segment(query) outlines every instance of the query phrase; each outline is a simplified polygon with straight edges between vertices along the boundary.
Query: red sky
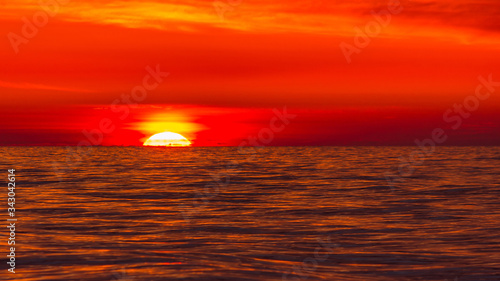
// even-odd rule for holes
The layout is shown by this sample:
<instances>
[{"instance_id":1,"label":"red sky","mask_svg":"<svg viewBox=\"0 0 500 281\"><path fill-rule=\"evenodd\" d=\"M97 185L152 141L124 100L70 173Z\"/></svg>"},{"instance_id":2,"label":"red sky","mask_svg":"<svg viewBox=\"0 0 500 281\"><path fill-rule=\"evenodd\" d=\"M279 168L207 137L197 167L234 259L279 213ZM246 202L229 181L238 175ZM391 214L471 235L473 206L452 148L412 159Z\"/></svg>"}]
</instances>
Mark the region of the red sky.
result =
<instances>
[{"instance_id":1,"label":"red sky","mask_svg":"<svg viewBox=\"0 0 500 281\"><path fill-rule=\"evenodd\" d=\"M18 0L10 2L0 1L0 50L0 145L75 145L84 138L81 131L97 129L102 118L109 118L117 129L104 136L103 145L138 145L146 137L158 131L177 131L189 135L196 145L236 145L266 127L273 116L272 110L286 107L297 116L283 132L277 133L271 144L280 145L412 145L414 138L428 138L435 127L447 128L454 124L443 120L442 114L475 92L479 75L500 82L500 21L500 2L493 0L401 1L402 12L391 14L391 20L359 53L351 54L349 64L340 47L341 42L355 45L356 29L375 23L371 12L388 11L388 1L243 1L224 13L224 20L219 16L211 1L84 1L74 0L56 4L57 14L47 16L47 24L42 23L33 36L26 36L24 19L43 21L43 10L37 1ZM448 145L500 145L500 86L455 130L449 129ZM147 66L158 67L170 75L152 91L122 120L109 106L143 82Z\"/></svg>"}]
</instances>

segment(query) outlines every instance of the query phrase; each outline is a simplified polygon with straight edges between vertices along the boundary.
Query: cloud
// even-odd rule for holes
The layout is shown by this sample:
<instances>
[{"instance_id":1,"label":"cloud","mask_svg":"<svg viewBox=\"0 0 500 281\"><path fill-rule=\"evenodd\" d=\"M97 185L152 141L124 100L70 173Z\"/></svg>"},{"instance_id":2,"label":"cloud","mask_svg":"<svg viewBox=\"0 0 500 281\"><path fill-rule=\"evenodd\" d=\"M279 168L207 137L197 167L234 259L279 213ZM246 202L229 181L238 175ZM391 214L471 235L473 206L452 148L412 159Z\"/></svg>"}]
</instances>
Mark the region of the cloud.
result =
<instances>
[{"instance_id":1,"label":"cloud","mask_svg":"<svg viewBox=\"0 0 500 281\"><path fill-rule=\"evenodd\" d=\"M471 0L455 1L440 1L418 0L400 0L404 8L404 12L397 16L412 22L416 25L424 25L436 27L443 26L459 28L470 28L485 31L489 31L500 32L500 23L497 19L500 12L500 2L495 0L485 0L475 1ZM376 9L381 9L385 5L379 5Z\"/></svg>"},{"instance_id":2,"label":"cloud","mask_svg":"<svg viewBox=\"0 0 500 281\"><path fill-rule=\"evenodd\" d=\"M93 92L91 91L85 90L83 89L69 88L54 86L41 84L27 83L17 83L2 81L0 79L0 88L6 88L21 89L42 90L48 90L66 92Z\"/></svg>"},{"instance_id":3,"label":"cloud","mask_svg":"<svg viewBox=\"0 0 500 281\"><path fill-rule=\"evenodd\" d=\"M334 0L326 1L321 0L287 1L245 1L228 7L223 21L219 18L213 1L203 1L199 0L183 1L170 0L166 1L106 1L98 0L82 1L74 0L61 7L57 16L57 20L118 25L129 28L149 28L165 30L178 30L196 32L201 28L218 28L256 32L298 32L337 35L351 35L355 25L361 25L371 18L371 10L378 11L387 7L389 1L373 0L359 2ZM396 16L401 19L396 24L426 30L415 34L433 36L452 36L448 28L474 29L486 32L500 32L500 23L496 19L500 11L500 2L496 0L433 1L427 0L400 0L405 10ZM0 12L0 16L7 19L31 15L34 11L43 9L35 1L21 0L6 5ZM386 37L393 32L395 37L408 34L407 30L393 30L387 31ZM438 34L435 30L441 28L447 31ZM229 2L223 0L215 0L225 5Z\"/></svg>"}]
</instances>

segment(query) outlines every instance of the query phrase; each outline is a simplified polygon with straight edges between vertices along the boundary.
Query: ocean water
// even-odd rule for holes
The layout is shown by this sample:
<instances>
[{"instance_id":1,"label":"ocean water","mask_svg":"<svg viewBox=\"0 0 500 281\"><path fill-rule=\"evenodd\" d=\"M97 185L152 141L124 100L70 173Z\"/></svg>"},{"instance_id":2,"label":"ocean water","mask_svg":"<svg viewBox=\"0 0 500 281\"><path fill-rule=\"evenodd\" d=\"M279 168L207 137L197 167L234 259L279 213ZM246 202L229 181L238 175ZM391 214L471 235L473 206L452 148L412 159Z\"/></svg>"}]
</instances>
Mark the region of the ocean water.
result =
<instances>
[{"instance_id":1,"label":"ocean water","mask_svg":"<svg viewBox=\"0 0 500 281\"><path fill-rule=\"evenodd\" d=\"M4 172L3 214L7 214L7 169L16 169L16 274L7 272L8 232L3 228L0 247L3 259L0 280L333 280L456 280L465 281L500 280L500 147L439 147L415 165L401 166L400 157L407 158L417 147L268 147L255 150L226 147L205 148L99 147L77 153L75 148L53 147L0 147L0 166ZM386 180L386 173L397 174L400 167L405 176L391 187Z\"/></svg>"}]
</instances>

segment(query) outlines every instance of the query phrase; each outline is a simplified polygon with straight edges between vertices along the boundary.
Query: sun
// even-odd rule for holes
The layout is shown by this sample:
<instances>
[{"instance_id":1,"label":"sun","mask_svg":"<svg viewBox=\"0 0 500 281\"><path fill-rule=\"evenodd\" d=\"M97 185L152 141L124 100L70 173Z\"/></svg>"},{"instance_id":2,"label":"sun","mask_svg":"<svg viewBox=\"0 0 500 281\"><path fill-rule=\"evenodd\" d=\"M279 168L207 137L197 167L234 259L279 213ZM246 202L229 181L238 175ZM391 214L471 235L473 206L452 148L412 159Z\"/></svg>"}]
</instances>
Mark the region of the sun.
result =
<instances>
[{"instance_id":1,"label":"sun","mask_svg":"<svg viewBox=\"0 0 500 281\"><path fill-rule=\"evenodd\" d=\"M164 133L159 133L152 136L144 142L143 146L157 146L178 147L184 147L191 146L191 142L186 138L180 134L171 132L162 132Z\"/></svg>"}]
</instances>

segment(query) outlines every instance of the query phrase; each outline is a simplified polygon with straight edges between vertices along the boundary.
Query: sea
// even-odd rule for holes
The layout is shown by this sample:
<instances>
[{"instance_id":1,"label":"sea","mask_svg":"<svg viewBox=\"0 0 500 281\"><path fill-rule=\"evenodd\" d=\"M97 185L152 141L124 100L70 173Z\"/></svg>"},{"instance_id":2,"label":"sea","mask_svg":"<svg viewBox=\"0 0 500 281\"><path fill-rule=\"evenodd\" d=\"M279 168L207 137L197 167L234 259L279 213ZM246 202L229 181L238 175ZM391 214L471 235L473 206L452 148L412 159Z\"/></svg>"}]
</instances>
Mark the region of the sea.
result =
<instances>
[{"instance_id":1,"label":"sea","mask_svg":"<svg viewBox=\"0 0 500 281\"><path fill-rule=\"evenodd\" d=\"M141 147L0 147L0 176L5 184L1 196L3 230L0 235L1 280L123 280L221 280L234 281L263 280L302 281L324 280L367 281L404 280L477 281L500 280L500 147L244 147L197 147L175 148ZM9 219L15 218L15 245L8 245ZM8 272L11 247L15 248L15 273ZM7 197L15 199L15 214L9 218ZM9 195L8 184L15 177L15 196Z\"/></svg>"}]
</instances>

